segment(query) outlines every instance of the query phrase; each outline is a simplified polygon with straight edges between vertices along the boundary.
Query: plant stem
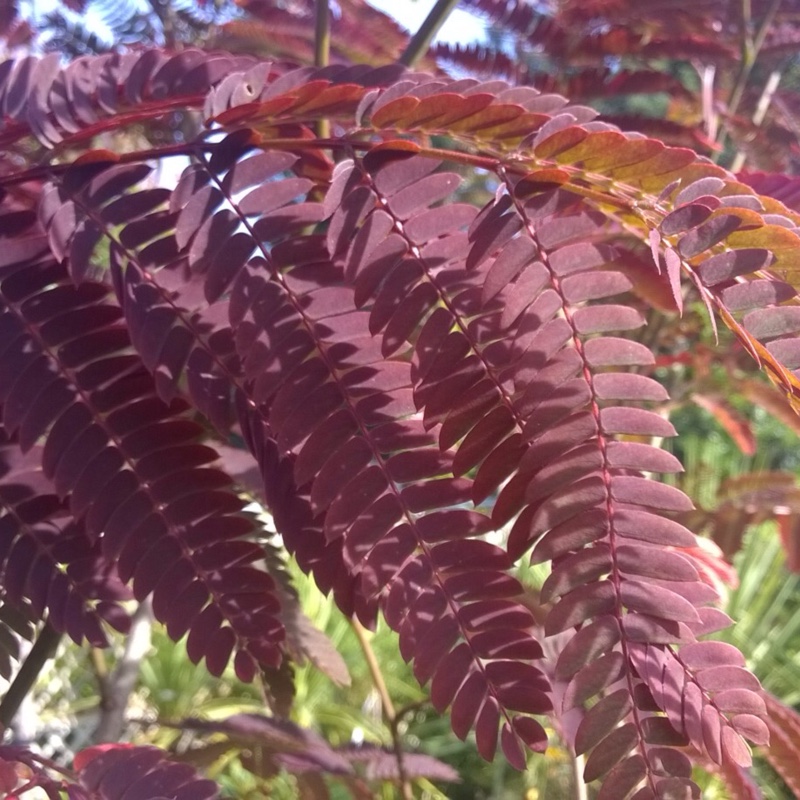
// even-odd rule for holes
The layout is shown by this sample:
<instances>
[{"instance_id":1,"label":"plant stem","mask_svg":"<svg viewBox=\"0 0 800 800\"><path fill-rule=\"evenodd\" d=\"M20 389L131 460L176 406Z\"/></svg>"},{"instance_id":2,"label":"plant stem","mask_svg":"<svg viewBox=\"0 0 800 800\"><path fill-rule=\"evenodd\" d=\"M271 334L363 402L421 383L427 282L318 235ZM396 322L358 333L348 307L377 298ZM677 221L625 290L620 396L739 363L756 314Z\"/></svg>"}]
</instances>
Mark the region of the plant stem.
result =
<instances>
[{"instance_id":1,"label":"plant stem","mask_svg":"<svg viewBox=\"0 0 800 800\"><path fill-rule=\"evenodd\" d=\"M457 4L459 0L437 0L433 7L419 29L413 36L399 60L400 63L410 67L414 65L428 50L433 39Z\"/></svg>"},{"instance_id":2,"label":"plant stem","mask_svg":"<svg viewBox=\"0 0 800 800\"><path fill-rule=\"evenodd\" d=\"M583 779L584 760L583 756L576 756L572 758L573 776L573 780L575 789L574 796L575 800L587 800L588 797L586 785Z\"/></svg>"},{"instance_id":3,"label":"plant stem","mask_svg":"<svg viewBox=\"0 0 800 800\"><path fill-rule=\"evenodd\" d=\"M365 657L370 674L381 701L383 715L391 733L398 769L398 774L403 800L413 800L413 793L411 784L405 770L404 761L404 753L398 727L398 717L384 680L379 664L372 648L366 630L354 616L351 620L351 625L358 640Z\"/></svg>"},{"instance_id":4,"label":"plant stem","mask_svg":"<svg viewBox=\"0 0 800 800\"><path fill-rule=\"evenodd\" d=\"M315 0L315 47L314 60L315 66L321 68L329 65L330 54L330 13L328 0ZM328 138L330 129L329 120L319 119L316 124L318 135L322 138Z\"/></svg>"},{"instance_id":5,"label":"plant stem","mask_svg":"<svg viewBox=\"0 0 800 800\"><path fill-rule=\"evenodd\" d=\"M329 64L330 42L330 15L329 11L328 0L316 0L315 5L315 66L320 67L324 67Z\"/></svg>"},{"instance_id":6,"label":"plant stem","mask_svg":"<svg viewBox=\"0 0 800 800\"><path fill-rule=\"evenodd\" d=\"M49 624L45 624L2 700L0 704L0 729L8 727L11 723L21 703L31 690L45 664L54 654L62 635L55 631Z\"/></svg>"},{"instance_id":7,"label":"plant stem","mask_svg":"<svg viewBox=\"0 0 800 800\"><path fill-rule=\"evenodd\" d=\"M716 72L715 65L697 65L698 73L701 79L701 97L703 113L706 129L706 134L712 141L716 141L718 133L719 115L716 113L714 101L714 83Z\"/></svg>"}]
</instances>

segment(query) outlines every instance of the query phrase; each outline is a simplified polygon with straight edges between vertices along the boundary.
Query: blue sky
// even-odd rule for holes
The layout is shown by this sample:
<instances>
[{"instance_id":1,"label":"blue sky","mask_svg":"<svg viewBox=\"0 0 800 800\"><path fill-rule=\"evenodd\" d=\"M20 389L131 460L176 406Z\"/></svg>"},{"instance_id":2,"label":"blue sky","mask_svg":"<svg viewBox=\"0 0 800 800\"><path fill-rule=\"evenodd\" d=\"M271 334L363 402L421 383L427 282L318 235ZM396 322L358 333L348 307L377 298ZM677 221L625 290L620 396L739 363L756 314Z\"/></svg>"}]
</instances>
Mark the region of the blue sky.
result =
<instances>
[{"instance_id":1,"label":"blue sky","mask_svg":"<svg viewBox=\"0 0 800 800\"><path fill-rule=\"evenodd\" d=\"M413 33L418 29L434 4L435 0L367 0L371 5L394 17L402 26ZM484 26L476 17L460 9L456 9L450 15L435 40L453 43L471 43L484 38Z\"/></svg>"}]
</instances>

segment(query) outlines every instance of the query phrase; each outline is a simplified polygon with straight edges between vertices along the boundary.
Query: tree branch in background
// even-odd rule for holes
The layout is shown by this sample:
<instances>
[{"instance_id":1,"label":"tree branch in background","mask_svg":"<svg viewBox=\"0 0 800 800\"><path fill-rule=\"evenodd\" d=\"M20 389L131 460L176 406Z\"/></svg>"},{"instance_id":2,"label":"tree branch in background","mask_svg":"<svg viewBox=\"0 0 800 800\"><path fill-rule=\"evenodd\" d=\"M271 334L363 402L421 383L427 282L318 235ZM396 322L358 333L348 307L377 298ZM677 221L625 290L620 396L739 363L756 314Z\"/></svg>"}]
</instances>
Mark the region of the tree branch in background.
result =
<instances>
[{"instance_id":1,"label":"tree branch in background","mask_svg":"<svg viewBox=\"0 0 800 800\"><path fill-rule=\"evenodd\" d=\"M331 35L330 26L330 13L328 0L315 0L315 45L314 52L315 66L324 67L329 64ZM329 136L330 127L328 119L320 119L317 123L317 132L322 139Z\"/></svg>"},{"instance_id":2,"label":"tree branch in background","mask_svg":"<svg viewBox=\"0 0 800 800\"><path fill-rule=\"evenodd\" d=\"M583 774L585 765L585 758L581 755L573 756L571 760L572 764L574 784L574 796L575 800L588 800L588 796L586 784L583 778Z\"/></svg>"},{"instance_id":3,"label":"tree branch in background","mask_svg":"<svg viewBox=\"0 0 800 800\"><path fill-rule=\"evenodd\" d=\"M715 107L714 96L714 85L716 73L716 67L712 64L694 64L697 70L701 80L701 98L703 117L707 135L712 141L716 141L718 133L719 123L719 115Z\"/></svg>"},{"instance_id":4,"label":"tree branch in background","mask_svg":"<svg viewBox=\"0 0 800 800\"><path fill-rule=\"evenodd\" d=\"M7 691L0 704L0 728L9 727L23 699L28 695L47 661L54 655L61 638L61 634L55 631L49 624L45 624Z\"/></svg>"},{"instance_id":5,"label":"tree branch in background","mask_svg":"<svg viewBox=\"0 0 800 800\"><path fill-rule=\"evenodd\" d=\"M126 639L123 653L113 671L106 675L101 667L96 669L100 691L100 718L92 739L97 743L118 741L123 738L125 723L125 716L130 696L136 685L142 660L147 654L151 645L152 613L151 602L148 598L140 604L131 621L131 630ZM102 652L94 648L93 653L102 656Z\"/></svg>"},{"instance_id":6,"label":"tree branch in background","mask_svg":"<svg viewBox=\"0 0 800 800\"><path fill-rule=\"evenodd\" d=\"M409 67L414 65L428 50L434 38L450 14L458 4L458 0L438 0L433 7L419 29L414 35L401 56L399 62Z\"/></svg>"}]
</instances>

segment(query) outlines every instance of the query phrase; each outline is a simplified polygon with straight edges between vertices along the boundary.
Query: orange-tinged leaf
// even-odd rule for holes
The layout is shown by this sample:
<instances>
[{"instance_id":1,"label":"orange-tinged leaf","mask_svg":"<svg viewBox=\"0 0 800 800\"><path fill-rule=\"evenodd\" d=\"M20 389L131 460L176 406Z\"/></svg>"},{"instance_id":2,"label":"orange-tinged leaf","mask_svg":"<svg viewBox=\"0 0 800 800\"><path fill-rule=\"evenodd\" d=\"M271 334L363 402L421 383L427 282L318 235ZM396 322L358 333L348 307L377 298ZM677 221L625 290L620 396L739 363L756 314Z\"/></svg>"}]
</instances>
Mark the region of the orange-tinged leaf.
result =
<instances>
[{"instance_id":1,"label":"orange-tinged leaf","mask_svg":"<svg viewBox=\"0 0 800 800\"><path fill-rule=\"evenodd\" d=\"M316 97L323 93L331 86L330 81L326 80L314 80L301 84L293 88L285 94L293 99L293 109L299 109L307 102L312 100Z\"/></svg>"},{"instance_id":2,"label":"orange-tinged leaf","mask_svg":"<svg viewBox=\"0 0 800 800\"><path fill-rule=\"evenodd\" d=\"M232 126L240 122L253 123L278 117L280 113L292 107L295 103L293 96L283 95L260 103L248 103L226 110L209 121L225 126Z\"/></svg>"},{"instance_id":3,"label":"orange-tinged leaf","mask_svg":"<svg viewBox=\"0 0 800 800\"><path fill-rule=\"evenodd\" d=\"M467 97L454 93L442 93L423 98L415 109L408 115L397 121L398 127L405 128L421 128L425 129L450 127L460 120L473 116L492 104L494 97L484 93L472 95Z\"/></svg>"},{"instance_id":4,"label":"orange-tinged leaf","mask_svg":"<svg viewBox=\"0 0 800 800\"><path fill-rule=\"evenodd\" d=\"M119 154L113 152L106 149L91 150L79 156L73 163L74 166L104 162L108 162L115 163L119 161Z\"/></svg>"},{"instance_id":5,"label":"orange-tinged leaf","mask_svg":"<svg viewBox=\"0 0 800 800\"><path fill-rule=\"evenodd\" d=\"M659 142L660 148L646 160L632 165L614 168L613 175L615 180L633 185L639 185L642 189L657 195L674 180L674 171L695 161L696 153L688 148L667 148Z\"/></svg>"},{"instance_id":6,"label":"orange-tinged leaf","mask_svg":"<svg viewBox=\"0 0 800 800\"><path fill-rule=\"evenodd\" d=\"M458 133L480 133L487 138L493 130L500 129L503 125L521 123L526 129L526 133L530 133L535 127L535 120L542 124L550 118L548 116L528 113L520 106L512 104L495 103L467 117L461 119L449 126L452 131Z\"/></svg>"},{"instance_id":7,"label":"orange-tinged leaf","mask_svg":"<svg viewBox=\"0 0 800 800\"><path fill-rule=\"evenodd\" d=\"M606 159L614 160L615 156L619 155L625 142L624 134L616 131L600 131L602 132L589 133L572 148L558 152L556 159L559 163L571 164L583 168L588 171L605 172L605 163ZM587 166L588 161L592 162L592 167ZM537 147L537 155L540 148Z\"/></svg>"},{"instance_id":8,"label":"orange-tinged leaf","mask_svg":"<svg viewBox=\"0 0 800 800\"><path fill-rule=\"evenodd\" d=\"M397 151L403 154L403 158L409 155L418 153L421 149L419 145L412 141L404 139L396 139L379 143L370 149L370 153L384 153L390 151Z\"/></svg>"},{"instance_id":9,"label":"orange-tinged leaf","mask_svg":"<svg viewBox=\"0 0 800 800\"><path fill-rule=\"evenodd\" d=\"M504 122L488 126L484 126L476 131L476 135L480 140L491 141L502 140L506 146L510 146L514 143L517 143L539 128L548 118L529 112L525 112Z\"/></svg>"},{"instance_id":10,"label":"orange-tinged leaf","mask_svg":"<svg viewBox=\"0 0 800 800\"><path fill-rule=\"evenodd\" d=\"M332 111L338 113L352 113L365 93L365 88L354 84L342 84L328 87L308 98L304 102L292 109L295 114L304 115L313 113L318 115L324 111Z\"/></svg>"},{"instance_id":11,"label":"orange-tinged leaf","mask_svg":"<svg viewBox=\"0 0 800 800\"><path fill-rule=\"evenodd\" d=\"M743 227L746 230L749 225L755 228L761 228L764 224L762 215L758 211L748 208L723 206L712 211L711 218L721 215L732 215L737 217L741 220L740 231Z\"/></svg>"},{"instance_id":12,"label":"orange-tinged leaf","mask_svg":"<svg viewBox=\"0 0 800 800\"><path fill-rule=\"evenodd\" d=\"M774 260L770 267L770 271L782 277L790 283L794 281L796 286L798 281L797 273L800 269L800 237L794 232L782 226L767 224L763 224L755 229L739 229L728 235L725 244L732 248L763 248L769 250L774 256Z\"/></svg>"},{"instance_id":13,"label":"orange-tinged leaf","mask_svg":"<svg viewBox=\"0 0 800 800\"><path fill-rule=\"evenodd\" d=\"M649 139L626 139L609 152L598 154L597 158L587 158L583 166L586 170L600 173L604 176L619 180L623 178L627 181L639 174L647 174L654 158L666 148L660 141Z\"/></svg>"},{"instance_id":14,"label":"orange-tinged leaf","mask_svg":"<svg viewBox=\"0 0 800 800\"><path fill-rule=\"evenodd\" d=\"M567 183L571 180L571 174L565 170L557 168L549 168L535 171L527 174L515 185L515 196L522 200L545 191Z\"/></svg>"},{"instance_id":15,"label":"orange-tinged leaf","mask_svg":"<svg viewBox=\"0 0 800 800\"><path fill-rule=\"evenodd\" d=\"M583 127L575 125L557 131L549 136L535 146L534 151L537 158L546 159L555 158L563 153L571 151L586 138L589 134Z\"/></svg>"},{"instance_id":16,"label":"orange-tinged leaf","mask_svg":"<svg viewBox=\"0 0 800 800\"><path fill-rule=\"evenodd\" d=\"M695 181L707 176L724 176L728 174L721 168L707 163L698 163L696 153L692 150L681 148L669 148L655 157L656 163L647 165L645 172L638 178L638 170L635 178L627 177L623 179L636 184L647 193L655 194L659 193L675 181L680 181L680 186L686 186ZM623 180L622 176L617 176L617 180Z\"/></svg>"},{"instance_id":17,"label":"orange-tinged leaf","mask_svg":"<svg viewBox=\"0 0 800 800\"><path fill-rule=\"evenodd\" d=\"M800 415L800 380L780 363L765 346L743 328L724 307L718 306L719 312L726 324L737 336L745 347L762 367L771 381L782 388L785 392L788 400L794 410Z\"/></svg>"},{"instance_id":18,"label":"orange-tinged leaf","mask_svg":"<svg viewBox=\"0 0 800 800\"><path fill-rule=\"evenodd\" d=\"M450 128L455 132L471 132L497 125L516 119L525 112L519 105L495 103L456 122Z\"/></svg>"},{"instance_id":19,"label":"orange-tinged leaf","mask_svg":"<svg viewBox=\"0 0 800 800\"><path fill-rule=\"evenodd\" d=\"M399 120L410 115L413 111L421 102L418 98L409 96L403 96L389 102L382 106L371 115L370 121L372 126L376 128L391 127L396 126Z\"/></svg>"}]
</instances>

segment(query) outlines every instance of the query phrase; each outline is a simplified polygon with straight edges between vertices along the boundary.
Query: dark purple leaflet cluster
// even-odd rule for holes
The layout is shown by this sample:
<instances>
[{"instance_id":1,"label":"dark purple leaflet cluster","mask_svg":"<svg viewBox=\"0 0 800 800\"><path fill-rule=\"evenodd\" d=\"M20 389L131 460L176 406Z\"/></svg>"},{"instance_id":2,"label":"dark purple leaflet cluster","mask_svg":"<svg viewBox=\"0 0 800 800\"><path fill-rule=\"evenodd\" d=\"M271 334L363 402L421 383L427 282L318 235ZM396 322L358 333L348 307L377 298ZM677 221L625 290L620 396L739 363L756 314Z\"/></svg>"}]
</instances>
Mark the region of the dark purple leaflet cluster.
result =
<instances>
[{"instance_id":1,"label":"dark purple leaflet cluster","mask_svg":"<svg viewBox=\"0 0 800 800\"><path fill-rule=\"evenodd\" d=\"M157 117L174 107L175 98L179 98L180 108L201 105L208 90L233 71L245 69L257 63L253 57L228 55L210 56L198 50L188 49L174 56L157 50L82 57L62 69L59 54L53 53L42 59L33 56L3 62L0 77L0 106L5 123L2 140L5 145L31 133L45 146L52 146L72 137L83 138L88 130L102 130L106 121L113 119L110 130L122 123Z\"/></svg>"},{"instance_id":2,"label":"dark purple leaflet cluster","mask_svg":"<svg viewBox=\"0 0 800 800\"><path fill-rule=\"evenodd\" d=\"M453 703L459 734L465 737L480 706L485 708L480 733L481 750L492 755L501 709L542 712L550 706L545 696L524 698L523 686L546 685L533 667L523 663L512 668L510 658L537 659L541 650L528 633L534 620L522 606L507 599L521 592L518 583L504 572L510 565L503 551L484 542L464 540L489 531L488 517L452 506L468 500L467 481L453 477L450 460L414 413L411 367L407 360L389 360L368 328L368 315L355 307L353 289L346 285L342 268L331 263L325 237L315 234L286 237L287 231L330 216L330 205L290 201L312 188L309 180L293 177L275 183L274 174L291 166L294 159L262 152L229 164L222 157L187 172L175 192L181 197L184 181L192 186L175 228L190 250L210 229L228 224L228 239L215 238L216 251L227 256L198 264L212 300L229 291L229 313L244 376L243 431L265 474L267 500L271 502L282 452L294 454L294 483L308 487L309 518L295 499L295 510L270 502L278 526L302 563L314 564L314 555L304 555L310 543L342 554L339 568L331 557L316 557L315 576L341 598L344 590L329 581L349 575L348 602L366 623L372 624L378 604L401 635L401 652L409 659L416 655L415 672L423 682L433 678L434 701L441 709ZM507 721L506 738L515 743L517 735L545 742L539 725L526 716ZM217 274L216 263L234 271L234 281ZM487 565L496 563L496 572L487 584ZM457 675L469 679L458 694ZM232 136L221 152L232 149L238 137ZM307 529L317 519L322 536ZM276 229L273 219L280 212L285 222ZM250 200L253 192L268 198L257 203ZM267 428L275 444L262 442ZM458 644L468 630L476 635ZM242 265L233 270L235 252ZM336 214L329 230L337 230Z\"/></svg>"},{"instance_id":3,"label":"dark purple leaflet cluster","mask_svg":"<svg viewBox=\"0 0 800 800\"><path fill-rule=\"evenodd\" d=\"M675 431L655 412L619 404L666 400L662 386L626 368L652 365L652 354L639 343L607 334L639 328L643 321L637 310L611 301L631 287L624 274L613 269L616 253L607 245L586 242L588 230L602 231L604 221L562 188L531 191L526 182L508 183L507 192L479 212L456 203L426 207L451 193L458 182L430 160L399 153L392 160L385 151L363 160L361 168L341 167L331 191L344 193L328 229L332 252L340 252L359 305L369 307L369 326L388 357L410 341L415 406L423 411L424 427L438 430L440 449L454 453L452 471L457 475L475 474L465 487L476 505L492 497L493 528L513 522L508 542L511 557L521 556L534 542L533 561L553 561L553 572L542 588L542 600L557 601L544 623L548 636L582 626L556 662L555 676L563 684L565 711L624 679L627 661L638 674L594 705L578 728L574 745L578 753L591 752L585 778L606 777L602 796L621 797L646 777L649 783L636 796L691 784L689 760L662 759L665 731L687 731L694 744L720 761L722 745L739 761L747 759L735 731L712 699L715 684L704 685L701 669L725 657L712 646L695 645L711 656L692 667L675 657L670 647L725 625L726 617L710 604L715 598L686 557L662 548L692 546L693 534L660 514L692 508L687 498L675 489L640 477L642 472L671 472L681 469L675 458L649 445L613 440L619 434L670 436ZM766 728L750 712L760 707L756 683L748 673L727 669L726 680L745 695L738 725L763 742ZM644 669L646 656L670 671L668 679ZM353 219L360 228L355 238L339 233ZM704 719L706 741L686 717ZM667 719L651 714L656 708L667 712ZM691 710L680 704L691 697Z\"/></svg>"},{"instance_id":4,"label":"dark purple leaflet cluster","mask_svg":"<svg viewBox=\"0 0 800 800\"><path fill-rule=\"evenodd\" d=\"M358 67L292 71L190 51L168 59L159 53L86 62L80 74L93 91L68 90L64 108L54 102L67 75L51 66L5 67L4 97L31 90L29 73L46 70L52 83L38 112L9 111L8 141L33 133L43 143L119 128L183 103L226 131L185 144L189 165L174 188L153 187L149 165L104 152L27 176L33 195L8 194L0 264L5 349L1 356L3 420L11 446L41 455L43 488L31 478L28 491L52 496L140 599L153 591L157 615L175 639L188 632L189 653L219 674L235 649L238 675L251 678L259 663L275 666L285 651L280 593L257 562L265 553L206 437L240 435L262 473L263 497L287 548L346 613L372 625L379 612L399 635L400 651L462 739L474 730L480 754L492 759L498 746L515 767L547 741L537 715L581 711L568 743L586 757L586 780L602 779L601 798L697 797L686 744L717 762L749 763L743 736L758 744L767 740L759 687L732 647L696 639L729 623L687 554L696 537L671 517L692 507L685 494L648 476L682 469L672 456L635 438L675 435L658 409L667 392L647 374L655 359L637 337L648 308L631 294L630 248L653 248L653 281L660 269L678 299L684 273L788 393L796 394L797 314L793 291L769 270L791 269L799 251L794 219L690 153L592 121L593 111L529 89ZM540 627L525 603L512 565L526 554L553 567L541 593L548 610ZM479 166L497 189L475 203L462 177ZM38 577L13 595L44 608ZM331 139L316 140L310 124L323 117L331 121ZM428 148L431 133L452 137L454 150ZM544 659L542 638L559 641L556 658Z\"/></svg>"},{"instance_id":5,"label":"dark purple leaflet cluster","mask_svg":"<svg viewBox=\"0 0 800 800\"><path fill-rule=\"evenodd\" d=\"M114 565L122 581L131 582L138 600L153 592L155 614L176 638L189 632L188 650L195 661L206 656L210 671L221 674L236 644L239 674L251 676L257 661L279 663L282 630L274 615L279 611L270 576L248 565L264 556L261 547L238 539L253 532L253 521L241 515L242 502L230 488L230 477L212 465L219 456L203 442L204 429L189 417L187 404L179 399L169 403L159 398L151 375L133 351L121 308L112 301L107 285L86 280L75 286L63 265L53 259L53 238L63 235L63 226L51 225L49 241L32 224L25 236L16 231L18 248L4 249L0 276L3 299L1 322L4 331L2 399L4 428L26 453L44 438L44 446L35 450L42 472L28 472L29 493L45 504L40 485L50 480L51 514L58 519L59 497L68 497L69 525L80 527L90 548ZM4 587L21 594L12 584L27 577L27 596L41 608L49 584L35 545L38 519L33 514L12 551L15 579ZM60 613L48 615L57 627L65 626L74 638L101 639L96 621L71 602L64 604L69 617L59 625ZM67 549L65 536L61 558L71 565L65 575L78 574L85 552ZM64 576L52 575L53 589L65 601ZM40 208L47 224L48 206L45 201ZM91 180L85 193L93 194Z\"/></svg>"},{"instance_id":6,"label":"dark purple leaflet cluster","mask_svg":"<svg viewBox=\"0 0 800 800\"><path fill-rule=\"evenodd\" d=\"M13 671L8 655L17 656L17 642L8 630L30 639L30 622L47 616L55 630L68 633L75 642L80 643L85 639L97 647L109 646L102 625L103 620L121 631L127 630L129 619L119 601L128 599L130 593L118 578L114 562L103 554L99 542L88 536L83 521L73 519L57 494L53 484L42 472L42 451L38 446L22 453L18 443L4 436L0 451L0 560L3 566L0 575L4 592L4 600L0 613L3 618L0 651L0 672L7 680Z\"/></svg>"},{"instance_id":7,"label":"dark purple leaflet cluster","mask_svg":"<svg viewBox=\"0 0 800 800\"><path fill-rule=\"evenodd\" d=\"M160 749L155 747L130 747L122 746L101 752L93 757L80 771L80 789L73 795L79 800L121 800L125 797L149 798L156 800L215 800L220 796L217 785L212 781L199 776L193 766L168 760Z\"/></svg>"},{"instance_id":8,"label":"dark purple leaflet cluster","mask_svg":"<svg viewBox=\"0 0 800 800\"><path fill-rule=\"evenodd\" d=\"M21 782L6 771L0 772L0 786L10 791L16 789L20 796L37 789L50 800L59 800L65 796L73 800L123 800L127 798L140 798L150 800L217 800L221 794L213 781L200 777L192 765L170 761L159 747L105 744L86 749L77 754L75 761L76 777L53 776L46 759L32 754L24 747L13 745L0 746L0 768L12 770L22 768L20 772L25 775Z\"/></svg>"}]
</instances>

